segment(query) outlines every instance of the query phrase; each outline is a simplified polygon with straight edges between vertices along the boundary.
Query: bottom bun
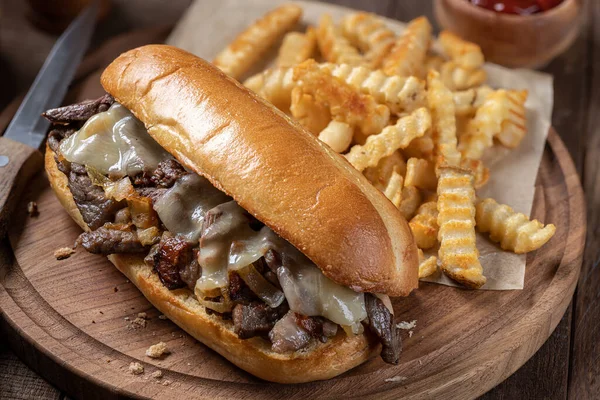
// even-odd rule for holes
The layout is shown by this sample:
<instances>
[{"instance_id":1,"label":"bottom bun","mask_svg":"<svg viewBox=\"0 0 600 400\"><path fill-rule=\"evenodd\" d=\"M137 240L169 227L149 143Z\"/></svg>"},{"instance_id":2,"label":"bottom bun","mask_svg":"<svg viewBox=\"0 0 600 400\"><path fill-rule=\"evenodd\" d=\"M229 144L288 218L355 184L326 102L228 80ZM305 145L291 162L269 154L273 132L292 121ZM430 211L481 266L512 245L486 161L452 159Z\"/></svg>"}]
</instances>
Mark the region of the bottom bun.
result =
<instances>
[{"instance_id":1,"label":"bottom bun","mask_svg":"<svg viewBox=\"0 0 600 400\"><path fill-rule=\"evenodd\" d=\"M270 343L263 338L240 339L234 331L232 322L207 314L205 308L196 301L189 289L168 290L161 282L150 266L144 263L142 255L108 255L109 260L137 287L153 306L193 337L217 352L240 368L262 379L280 383L299 383L329 379L345 372L361 364L381 351L381 345L367 334L363 334L349 337L340 328L337 335L324 343L313 340L309 347L297 352L281 354L272 351ZM73 219L85 230L89 230L77 208L67 184L67 177L58 170L53 151L47 147L46 151L45 164L51 185L62 205Z\"/></svg>"}]
</instances>

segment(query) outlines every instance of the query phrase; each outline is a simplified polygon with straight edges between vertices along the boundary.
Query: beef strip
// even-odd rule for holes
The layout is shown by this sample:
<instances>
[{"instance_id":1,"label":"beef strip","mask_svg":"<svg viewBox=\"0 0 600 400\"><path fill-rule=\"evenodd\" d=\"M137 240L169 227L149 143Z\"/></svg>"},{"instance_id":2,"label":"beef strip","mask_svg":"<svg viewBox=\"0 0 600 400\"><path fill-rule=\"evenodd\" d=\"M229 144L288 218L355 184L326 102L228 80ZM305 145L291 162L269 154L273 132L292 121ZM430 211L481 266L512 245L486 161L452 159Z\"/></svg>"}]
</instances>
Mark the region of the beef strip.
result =
<instances>
[{"instance_id":1,"label":"beef strip","mask_svg":"<svg viewBox=\"0 0 600 400\"><path fill-rule=\"evenodd\" d=\"M139 187L135 189L138 193L138 194L144 197L147 197L151 199L153 203L157 203L155 202L168 190L164 188L148 187Z\"/></svg>"},{"instance_id":2,"label":"beef strip","mask_svg":"<svg viewBox=\"0 0 600 400\"><path fill-rule=\"evenodd\" d=\"M187 283L180 277L180 271L193 262L194 256L192 245L182 238L177 236L173 237L164 235L161 239L157 253L154 256L154 269L158 274L160 280L169 290L185 287Z\"/></svg>"},{"instance_id":3,"label":"beef strip","mask_svg":"<svg viewBox=\"0 0 600 400\"><path fill-rule=\"evenodd\" d=\"M106 223L113 221L115 213L124 206L121 202L109 199L105 196L104 191L101 187L93 185L83 165L71 163L68 175L68 185L77 206L86 224L93 230L97 229ZM66 168L63 164L62 169Z\"/></svg>"},{"instance_id":4,"label":"beef strip","mask_svg":"<svg viewBox=\"0 0 600 400\"><path fill-rule=\"evenodd\" d=\"M57 152L61 141L76 132L76 130L72 128L65 126L57 126L50 130L48 135L47 142L50 148L55 152Z\"/></svg>"},{"instance_id":5,"label":"beef strip","mask_svg":"<svg viewBox=\"0 0 600 400\"><path fill-rule=\"evenodd\" d=\"M234 303L241 304L248 304L254 301L258 301L258 298L247 285L237 272L229 272L229 295L231 299Z\"/></svg>"},{"instance_id":6,"label":"beef strip","mask_svg":"<svg viewBox=\"0 0 600 400\"><path fill-rule=\"evenodd\" d=\"M182 281L186 284L189 289L193 291L195 287L197 280L201 277L202 270L197 260L199 248L194 248L192 254L192 259L188 263L184 264L180 264L179 274Z\"/></svg>"},{"instance_id":7,"label":"beef strip","mask_svg":"<svg viewBox=\"0 0 600 400\"><path fill-rule=\"evenodd\" d=\"M368 325L371 332L378 336L382 344L381 358L386 362L397 366L402 347L399 327L398 329L394 323L393 316L381 300L373 294L365 293L365 304L369 321Z\"/></svg>"},{"instance_id":8,"label":"beef strip","mask_svg":"<svg viewBox=\"0 0 600 400\"><path fill-rule=\"evenodd\" d=\"M323 324L326 318L320 317L310 317L295 313L295 321L297 325L301 327L312 337L319 340L324 343L328 342L327 341L327 337L323 331Z\"/></svg>"},{"instance_id":9,"label":"beef strip","mask_svg":"<svg viewBox=\"0 0 600 400\"><path fill-rule=\"evenodd\" d=\"M269 333L269 338L272 343L272 350L279 353L283 353L292 351L296 351L305 347L310 343L310 334L301 326L297 322L297 316L294 312L290 311L276 323Z\"/></svg>"},{"instance_id":10,"label":"beef strip","mask_svg":"<svg viewBox=\"0 0 600 400\"><path fill-rule=\"evenodd\" d=\"M287 302L276 308L272 308L262 302L254 302L249 304L238 304L233 308L232 317L234 325L234 330L240 339L246 339L257 336L266 336L276 323L288 310Z\"/></svg>"},{"instance_id":11,"label":"beef strip","mask_svg":"<svg viewBox=\"0 0 600 400\"><path fill-rule=\"evenodd\" d=\"M133 179L134 186L143 187L168 188L172 187L178 179L188 173L183 167L183 166L173 159L168 159L159 163L156 169L151 174L147 173L143 173L136 175Z\"/></svg>"},{"instance_id":12,"label":"beef strip","mask_svg":"<svg viewBox=\"0 0 600 400\"><path fill-rule=\"evenodd\" d=\"M94 100L86 100L80 103L57 108L46 111L42 115L52 123L57 124L83 123L84 122L97 113L105 111L114 103L114 98L108 94Z\"/></svg>"},{"instance_id":13,"label":"beef strip","mask_svg":"<svg viewBox=\"0 0 600 400\"><path fill-rule=\"evenodd\" d=\"M108 224L93 231L82 233L77 240L77 244L82 246L87 252L106 255L120 253L137 253L147 251L147 247L143 246L139 241L136 233L126 226L120 225Z\"/></svg>"}]
</instances>

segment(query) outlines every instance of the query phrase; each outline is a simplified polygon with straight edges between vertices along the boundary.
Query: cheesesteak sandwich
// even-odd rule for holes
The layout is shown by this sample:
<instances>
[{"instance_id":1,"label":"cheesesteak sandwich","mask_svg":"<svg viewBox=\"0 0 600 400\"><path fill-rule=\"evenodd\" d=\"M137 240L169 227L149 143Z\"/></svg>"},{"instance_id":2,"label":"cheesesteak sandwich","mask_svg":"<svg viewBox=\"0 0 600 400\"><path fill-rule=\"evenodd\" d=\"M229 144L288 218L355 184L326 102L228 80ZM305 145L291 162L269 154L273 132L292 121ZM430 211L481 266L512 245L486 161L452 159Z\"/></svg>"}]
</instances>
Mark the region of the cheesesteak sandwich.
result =
<instances>
[{"instance_id":1,"label":"cheesesteak sandwich","mask_svg":"<svg viewBox=\"0 0 600 400\"><path fill-rule=\"evenodd\" d=\"M401 345L389 296L407 296L418 283L417 250L409 228L396 207L345 160L289 118L203 60L174 47L153 44L124 53L105 70L100 80L107 94L99 99L48 111L43 115L54 124L47 143L46 166L50 182L65 209L84 231L76 243L91 253L104 255L141 290L151 303L176 324L241 368L261 378L274 382L291 383L328 379L353 368L377 353L388 363L398 364Z\"/></svg>"}]
</instances>

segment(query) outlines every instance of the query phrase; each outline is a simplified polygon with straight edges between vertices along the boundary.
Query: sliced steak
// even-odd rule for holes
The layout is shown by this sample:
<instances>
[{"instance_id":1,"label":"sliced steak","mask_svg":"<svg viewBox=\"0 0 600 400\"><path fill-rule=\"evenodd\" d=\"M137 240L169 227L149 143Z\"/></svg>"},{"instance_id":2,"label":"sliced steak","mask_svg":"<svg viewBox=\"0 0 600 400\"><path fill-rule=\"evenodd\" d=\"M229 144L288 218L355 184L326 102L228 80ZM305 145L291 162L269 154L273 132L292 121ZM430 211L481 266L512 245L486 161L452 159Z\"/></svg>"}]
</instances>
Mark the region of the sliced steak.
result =
<instances>
[{"instance_id":1,"label":"sliced steak","mask_svg":"<svg viewBox=\"0 0 600 400\"><path fill-rule=\"evenodd\" d=\"M169 290L185 287L187 283L180 277L180 271L190 264L194 261L194 253L192 249L192 245L182 238L176 237L163 236L160 241L158 250L154 256L154 269L158 274L160 280Z\"/></svg>"},{"instance_id":2,"label":"sliced steak","mask_svg":"<svg viewBox=\"0 0 600 400\"><path fill-rule=\"evenodd\" d=\"M100 112L106 111L114 102L114 98L108 94L105 95L95 100L86 100L80 103L48 110L41 115L54 124L69 124L75 122L85 122L92 116Z\"/></svg>"},{"instance_id":3,"label":"sliced steak","mask_svg":"<svg viewBox=\"0 0 600 400\"><path fill-rule=\"evenodd\" d=\"M381 358L386 362L397 366L402 347L399 327L398 329L394 323L393 316L381 300L373 294L365 293L365 302L369 323L368 325L371 332L378 336L382 344Z\"/></svg>"},{"instance_id":4,"label":"sliced steak","mask_svg":"<svg viewBox=\"0 0 600 400\"><path fill-rule=\"evenodd\" d=\"M295 321L297 325L301 327L312 337L319 340L324 343L327 342L327 337L323 331L323 323L325 319L321 317L310 317L295 313Z\"/></svg>"},{"instance_id":5,"label":"sliced steak","mask_svg":"<svg viewBox=\"0 0 600 400\"><path fill-rule=\"evenodd\" d=\"M168 159L159 163L155 171L151 173L143 173L139 174L133 178L133 186L144 187L169 188L173 186L178 179L188 173L183 167L183 166L173 159Z\"/></svg>"},{"instance_id":6,"label":"sliced steak","mask_svg":"<svg viewBox=\"0 0 600 400\"><path fill-rule=\"evenodd\" d=\"M155 203L162 197L162 195L168 190L164 188L148 187L139 187L135 189L141 196L150 198L154 204Z\"/></svg>"},{"instance_id":7,"label":"sliced steak","mask_svg":"<svg viewBox=\"0 0 600 400\"><path fill-rule=\"evenodd\" d=\"M237 272L229 272L229 295L232 301L238 304L248 304L258 300L258 298L247 285Z\"/></svg>"},{"instance_id":8,"label":"sliced steak","mask_svg":"<svg viewBox=\"0 0 600 400\"><path fill-rule=\"evenodd\" d=\"M96 230L108 222L112 222L117 211L124 206L122 203L109 199L105 196L104 191L101 187L93 185L83 166L75 163L71 163L68 178L68 185L73 196L75 202L85 222L92 230Z\"/></svg>"},{"instance_id":9,"label":"sliced steak","mask_svg":"<svg viewBox=\"0 0 600 400\"><path fill-rule=\"evenodd\" d=\"M311 335L297 323L297 314L291 311L289 311L286 315L277 322L269 333L269 338L272 343L272 350L279 353L295 351L305 347L310 343Z\"/></svg>"},{"instance_id":10,"label":"sliced steak","mask_svg":"<svg viewBox=\"0 0 600 400\"><path fill-rule=\"evenodd\" d=\"M75 133L75 129L64 126L58 126L50 130L48 136L47 141L50 148L55 152L57 152L61 141Z\"/></svg>"},{"instance_id":11,"label":"sliced steak","mask_svg":"<svg viewBox=\"0 0 600 400\"><path fill-rule=\"evenodd\" d=\"M274 326L276 322L287 310L287 305L284 307L272 308L261 302L255 302L247 305L243 304L239 304L234 307L232 315L234 326L234 330L240 339L247 339L256 336L266 336Z\"/></svg>"},{"instance_id":12,"label":"sliced steak","mask_svg":"<svg viewBox=\"0 0 600 400\"><path fill-rule=\"evenodd\" d=\"M85 250L91 253L104 255L124 253L137 253L147 251L147 247L143 246L139 241L135 232L128 227L118 225L114 226L103 226L93 231L82 233L77 240L77 244L82 246Z\"/></svg>"},{"instance_id":13,"label":"sliced steak","mask_svg":"<svg viewBox=\"0 0 600 400\"><path fill-rule=\"evenodd\" d=\"M198 256L198 248L194 248L192 253L192 257L191 261L186 264L180 264L180 268L179 272L181 280L186 284L189 289L193 291L195 287L197 280L201 277L202 270L197 260Z\"/></svg>"}]
</instances>

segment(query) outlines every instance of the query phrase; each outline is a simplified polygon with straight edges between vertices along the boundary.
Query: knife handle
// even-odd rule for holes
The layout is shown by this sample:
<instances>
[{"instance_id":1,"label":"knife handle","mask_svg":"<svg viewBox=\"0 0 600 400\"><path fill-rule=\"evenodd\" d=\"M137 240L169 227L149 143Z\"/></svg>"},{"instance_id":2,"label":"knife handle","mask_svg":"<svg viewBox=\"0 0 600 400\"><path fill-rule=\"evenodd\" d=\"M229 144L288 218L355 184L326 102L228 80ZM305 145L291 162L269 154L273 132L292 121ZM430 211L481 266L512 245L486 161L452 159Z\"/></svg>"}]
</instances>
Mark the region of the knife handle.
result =
<instances>
[{"instance_id":1,"label":"knife handle","mask_svg":"<svg viewBox=\"0 0 600 400\"><path fill-rule=\"evenodd\" d=\"M36 149L16 141L4 137L0 137L0 239L4 237L7 231L10 217L21 195L21 193L32 176L42 168L43 160L42 154Z\"/></svg>"}]
</instances>

